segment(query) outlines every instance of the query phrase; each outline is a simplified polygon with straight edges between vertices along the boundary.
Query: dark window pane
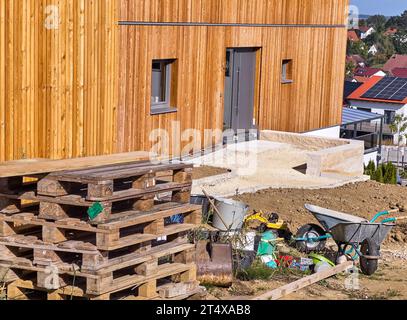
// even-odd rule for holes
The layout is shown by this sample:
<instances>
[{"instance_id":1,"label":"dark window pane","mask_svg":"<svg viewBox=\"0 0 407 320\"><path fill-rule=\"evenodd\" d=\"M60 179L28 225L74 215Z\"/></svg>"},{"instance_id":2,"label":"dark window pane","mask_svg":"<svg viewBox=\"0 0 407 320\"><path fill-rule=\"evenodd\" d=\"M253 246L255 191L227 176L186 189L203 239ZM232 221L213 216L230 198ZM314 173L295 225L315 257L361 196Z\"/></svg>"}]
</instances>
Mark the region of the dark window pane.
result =
<instances>
[{"instance_id":1,"label":"dark window pane","mask_svg":"<svg viewBox=\"0 0 407 320\"><path fill-rule=\"evenodd\" d=\"M293 75L292 74L292 60L289 60L287 59L282 61L282 81L285 82L291 82L292 80Z\"/></svg>"},{"instance_id":2,"label":"dark window pane","mask_svg":"<svg viewBox=\"0 0 407 320\"><path fill-rule=\"evenodd\" d=\"M161 71L161 69L162 63L158 62L153 62L152 67L153 71Z\"/></svg>"},{"instance_id":3,"label":"dark window pane","mask_svg":"<svg viewBox=\"0 0 407 320\"><path fill-rule=\"evenodd\" d=\"M166 96L168 83L167 82L167 75L168 63L161 61L153 61L152 80L152 103L154 104L161 103L165 103L167 98Z\"/></svg>"}]
</instances>

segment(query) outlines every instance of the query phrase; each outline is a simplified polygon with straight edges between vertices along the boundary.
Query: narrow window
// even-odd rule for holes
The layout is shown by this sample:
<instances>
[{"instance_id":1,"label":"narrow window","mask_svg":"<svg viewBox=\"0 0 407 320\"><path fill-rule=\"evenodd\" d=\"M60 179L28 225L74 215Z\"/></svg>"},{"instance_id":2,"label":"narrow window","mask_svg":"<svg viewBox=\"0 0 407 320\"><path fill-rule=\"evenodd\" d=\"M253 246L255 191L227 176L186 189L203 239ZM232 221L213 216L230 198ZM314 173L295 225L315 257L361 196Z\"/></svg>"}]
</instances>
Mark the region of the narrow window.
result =
<instances>
[{"instance_id":1,"label":"narrow window","mask_svg":"<svg viewBox=\"0 0 407 320\"><path fill-rule=\"evenodd\" d=\"M386 109L385 114L385 124L391 125L390 124L394 123L395 118L396 116L396 112L394 111L387 111Z\"/></svg>"},{"instance_id":2,"label":"narrow window","mask_svg":"<svg viewBox=\"0 0 407 320\"><path fill-rule=\"evenodd\" d=\"M290 59L284 59L282 63L282 83L292 83L293 81L293 61Z\"/></svg>"},{"instance_id":3,"label":"narrow window","mask_svg":"<svg viewBox=\"0 0 407 320\"><path fill-rule=\"evenodd\" d=\"M172 97L174 97L175 93L174 91L176 86L174 82L175 76L175 60L153 60L152 65L152 76L151 99L151 113L156 114L172 112L176 111Z\"/></svg>"}]
</instances>

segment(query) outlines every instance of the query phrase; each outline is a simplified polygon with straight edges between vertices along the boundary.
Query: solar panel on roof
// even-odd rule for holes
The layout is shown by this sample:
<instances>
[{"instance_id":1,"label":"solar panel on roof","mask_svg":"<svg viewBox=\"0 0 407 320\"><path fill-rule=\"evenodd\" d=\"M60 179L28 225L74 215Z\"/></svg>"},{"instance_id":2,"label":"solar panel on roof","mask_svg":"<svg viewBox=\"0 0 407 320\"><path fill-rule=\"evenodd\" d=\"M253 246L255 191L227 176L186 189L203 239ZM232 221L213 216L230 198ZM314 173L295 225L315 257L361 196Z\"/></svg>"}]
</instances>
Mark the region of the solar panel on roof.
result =
<instances>
[{"instance_id":1,"label":"solar panel on roof","mask_svg":"<svg viewBox=\"0 0 407 320\"><path fill-rule=\"evenodd\" d=\"M407 79L403 78L389 77L385 77L381 80L374 86L363 95L362 98L366 98L386 100L390 100L401 101L407 98Z\"/></svg>"}]
</instances>

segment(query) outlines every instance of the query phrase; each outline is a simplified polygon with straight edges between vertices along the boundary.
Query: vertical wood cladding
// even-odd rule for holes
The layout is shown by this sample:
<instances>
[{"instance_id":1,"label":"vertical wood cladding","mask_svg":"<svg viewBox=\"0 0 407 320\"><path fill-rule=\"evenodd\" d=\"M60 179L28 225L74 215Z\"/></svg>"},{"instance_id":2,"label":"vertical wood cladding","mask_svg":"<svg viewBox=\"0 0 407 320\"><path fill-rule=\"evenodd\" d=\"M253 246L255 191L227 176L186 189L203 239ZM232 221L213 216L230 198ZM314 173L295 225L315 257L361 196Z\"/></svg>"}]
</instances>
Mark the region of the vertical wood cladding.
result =
<instances>
[{"instance_id":1,"label":"vertical wood cladding","mask_svg":"<svg viewBox=\"0 0 407 320\"><path fill-rule=\"evenodd\" d=\"M5 160L42 157L47 158L67 158L79 156L113 153L116 130L117 80L117 2L112 0L3 0L0 3L0 91L0 161ZM54 25L53 18L60 19Z\"/></svg>"},{"instance_id":2,"label":"vertical wood cladding","mask_svg":"<svg viewBox=\"0 0 407 320\"><path fill-rule=\"evenodd\" d=\"M67 158L146 149L150 148L149 136L152 129L170 129L174 120L180 121L181 128L222 129L223 121L225 51L229 47L261 47L258 79L259 89L256 98L257 122L261 128L299 132L340 123L346 39L345 21L348 0L1 0L0 5L0 161L27 158ZM177 113L150 116L151 60L162 59L177 59L178 70ZM248 24L296 24L309 26L296 27L276 26L272 27L224 26L119 26L119 21ZM294 84L281 84L281 63L283 59L292 59ZM57 28L45 28L57 7ZM315 27L315 25L333 25L333 27Z\"/></svg>"}]
</instances>

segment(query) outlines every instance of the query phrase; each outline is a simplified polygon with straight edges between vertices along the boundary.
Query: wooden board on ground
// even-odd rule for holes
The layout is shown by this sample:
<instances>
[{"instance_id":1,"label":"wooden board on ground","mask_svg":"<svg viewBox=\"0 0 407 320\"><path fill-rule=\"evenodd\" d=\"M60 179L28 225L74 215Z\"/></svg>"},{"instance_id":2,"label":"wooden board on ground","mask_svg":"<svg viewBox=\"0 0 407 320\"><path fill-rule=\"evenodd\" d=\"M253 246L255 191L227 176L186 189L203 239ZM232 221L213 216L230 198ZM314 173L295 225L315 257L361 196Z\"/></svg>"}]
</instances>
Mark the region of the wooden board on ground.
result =
<instances>
[{"instance_id":1,"label":"wooden board on ground","mask_svg":"<svg viewBox=\"0 0 407 320\"><path fill-rule=\"evenodd\" d=\"M150 154L147 152L143 152L139 152L125 153L101 156L87 157L62 160L34 160L32 161L28 160L0 163L0 178L28 175L62 171L67 170L76 170L89 168L99 166L109 165L139 161L145 161L150 159Z\"/></svg>"},{"instance_id":2,"label":"wooden board on ground","mask_svg":"<svg viewBox=\"0 0 407 320\"><path fill-rule=\"evenodd\" d=\"M306 277L284 286L265 293L261 295L255 297L250 300L278 300L288 295L320 281L328 278L352 268L353 264L352 260L347 262L339 265L332 268Z\"/></svg>"}]
</instances>

